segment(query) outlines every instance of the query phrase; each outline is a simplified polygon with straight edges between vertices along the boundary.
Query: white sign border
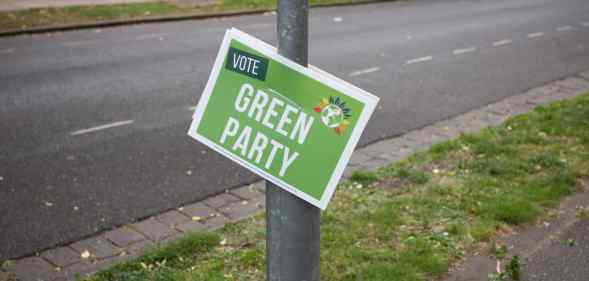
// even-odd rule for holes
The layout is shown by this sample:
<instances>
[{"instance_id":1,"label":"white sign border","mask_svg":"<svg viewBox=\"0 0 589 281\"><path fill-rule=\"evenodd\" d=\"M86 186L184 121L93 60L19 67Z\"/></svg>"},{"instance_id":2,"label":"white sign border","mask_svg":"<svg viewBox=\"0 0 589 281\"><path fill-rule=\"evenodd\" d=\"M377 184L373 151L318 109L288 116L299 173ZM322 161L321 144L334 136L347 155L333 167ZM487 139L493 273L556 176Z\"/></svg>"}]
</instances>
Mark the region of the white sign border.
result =
<instances>
[{"instance_id":1,"label":"white sign border","mask_svg":"<svg viewBox=\"0 0 589 281\"><path fill-rule=\"evenodd\" d=\"M379 98L338 78L311 65L306 68L278 54L276 48L233 27L226 32L207 83L193 115L193 120L188 131L188 135L243 166L253 172L276 184L298 197L324 210L330 200L363 131L378 102ZM197 130L210 97L223 65L224 58L227 53L232 40L238 41L264 55L304 75L365 103L364 108L359 117L352 133L329 180L320 200L312 197L270 174L243 160L207 138L197 133Z\"/></svg>"}]
</instances>

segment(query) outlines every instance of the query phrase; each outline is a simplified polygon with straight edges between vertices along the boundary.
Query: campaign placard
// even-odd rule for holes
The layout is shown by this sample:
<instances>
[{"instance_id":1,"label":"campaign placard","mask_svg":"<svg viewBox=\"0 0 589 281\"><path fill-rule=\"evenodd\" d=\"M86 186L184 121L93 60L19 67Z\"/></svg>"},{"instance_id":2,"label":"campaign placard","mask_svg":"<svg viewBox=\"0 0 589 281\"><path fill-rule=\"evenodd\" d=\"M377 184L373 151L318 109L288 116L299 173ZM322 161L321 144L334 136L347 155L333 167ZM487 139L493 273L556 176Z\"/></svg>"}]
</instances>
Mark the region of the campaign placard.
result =
<instances>
[{"instance_id":1,"label":"campaign placard","mask_svg":"<svg viewBox=\"0 0 589 281\"><path fill-rule=\"evenodd\" d=\"M250 170L321 209L325 209L360 137L378 101L377 97L312 66L304 67L278 54L275 48L237 29L230 29L226 33L205 89L195 111L188 135L208 146Z\"/></svg>"}]
</instances>

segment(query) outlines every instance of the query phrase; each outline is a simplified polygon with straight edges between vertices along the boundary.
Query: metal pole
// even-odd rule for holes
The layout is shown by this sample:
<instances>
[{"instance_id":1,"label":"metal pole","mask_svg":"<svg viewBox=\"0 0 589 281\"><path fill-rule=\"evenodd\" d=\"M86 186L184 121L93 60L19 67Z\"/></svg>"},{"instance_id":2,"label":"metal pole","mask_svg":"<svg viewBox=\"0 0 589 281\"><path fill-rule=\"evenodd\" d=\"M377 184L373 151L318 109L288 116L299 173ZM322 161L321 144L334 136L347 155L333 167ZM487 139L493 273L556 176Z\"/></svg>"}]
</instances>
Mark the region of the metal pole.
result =
<instances>
[{"instance_id":1,"label":"metal pole","mask_svg":"<svg viewBox=\"0 0 589 281\"><path fill-rule=\"evenodd\" d=\"M267 281L319 281L319 251L320 209L283 190L267 180L266 189L267 253ZM278 50L280 54L306 67L308 59L308 0L278 0L278 9L277 28L279 45Z\"/></svg>"}]
</instances>

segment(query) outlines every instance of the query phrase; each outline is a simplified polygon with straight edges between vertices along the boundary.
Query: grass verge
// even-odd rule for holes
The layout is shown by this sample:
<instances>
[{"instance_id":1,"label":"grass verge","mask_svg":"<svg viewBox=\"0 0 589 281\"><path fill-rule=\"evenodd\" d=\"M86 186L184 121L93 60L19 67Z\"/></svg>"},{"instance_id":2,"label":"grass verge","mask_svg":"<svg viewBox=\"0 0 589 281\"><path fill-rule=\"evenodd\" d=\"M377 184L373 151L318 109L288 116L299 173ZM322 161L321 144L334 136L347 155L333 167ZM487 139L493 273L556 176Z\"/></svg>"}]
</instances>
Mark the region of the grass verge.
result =
<instances>
[{"instance_id":1,"label":"grass verge","mask_svg":"<svg viewBox=\"0 0 589 281\"><path fill-rule=\"evenodd\" d=\"M352 176L353 181L343 182L327 210L322 214L321 229L321 280L364 281L396 280L411 281L436 279L442 276L453 262L473 251L492 251L496 234L509 231L516 225L533 222L557 205L560 199L580 188L579 180L589 176L589 93L581 97L537 108L531 113L512 118L500 126L433 146L429 151L416 154L405 160L373 172L359 172ZM137 260L115 266L92 277L91 281L123 280L264 280L265 251L264 246L265 229L263 213L237 224L230 224L214 234L195 234L186 239L197 237L209 237L206 247L188 245L180 251L158 250L169 253L165 255L149 254Z\"/></svg>"},{"instance_id":2,"label":"grass verge","mask_svg":"<svg viewBox=\"0 0 589 281\"><path fill-rule=\"evenodd\" d=\"M74 6L59 8L38 8L15 11L4 12L0 12L0 32L6 31L39 27L46 27L73 24L81 24L105 21L137 19L148 17L197 14L209 14L213 13L275 8L276 0L220 0L217 4L199 7L180 6L169 1L156 1L140 3L100 5L90 6ZM358 2L353 0L311 0L310 5L319 5Z\"/></svg>"}]
</instances>

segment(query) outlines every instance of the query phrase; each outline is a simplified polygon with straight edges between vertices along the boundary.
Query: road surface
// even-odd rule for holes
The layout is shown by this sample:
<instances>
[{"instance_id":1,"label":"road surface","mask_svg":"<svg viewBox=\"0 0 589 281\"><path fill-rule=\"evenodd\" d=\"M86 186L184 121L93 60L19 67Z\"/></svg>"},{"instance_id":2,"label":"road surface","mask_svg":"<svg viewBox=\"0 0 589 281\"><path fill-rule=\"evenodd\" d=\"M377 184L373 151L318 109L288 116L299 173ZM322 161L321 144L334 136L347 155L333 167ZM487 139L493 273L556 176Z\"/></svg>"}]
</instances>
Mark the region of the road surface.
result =
<instances>
[{"instance_id":1,"label":"road surface","mask_svg":"<svg viewBox=\"0 0 589 281\"><path fill-rule=\"evenodd\" d=\"M236 27L275 45L275 14L142 25L0 39L0 260L26 255L50 246L76 240L94 233L194 201L236 186L257 180L255 176L185 136L193 109L205 84L225 28ZM563 77L589 69L589 2L585 0L437 0L417 0L355 6L313 9L310 18L310 62L381 97L380 105L361 140L362 145L446 118Z\"/></svg>"}]
</instances>

